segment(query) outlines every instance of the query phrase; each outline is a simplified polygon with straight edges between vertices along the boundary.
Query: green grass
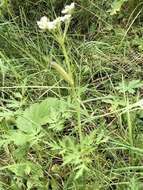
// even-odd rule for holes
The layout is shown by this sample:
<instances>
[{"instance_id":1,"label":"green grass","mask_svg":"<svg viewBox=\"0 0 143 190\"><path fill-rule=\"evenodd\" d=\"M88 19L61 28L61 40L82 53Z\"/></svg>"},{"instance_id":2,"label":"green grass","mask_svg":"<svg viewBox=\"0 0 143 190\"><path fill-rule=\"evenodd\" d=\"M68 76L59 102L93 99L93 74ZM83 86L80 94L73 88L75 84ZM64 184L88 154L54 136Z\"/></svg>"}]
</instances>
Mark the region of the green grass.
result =
<instances>
[{"instance_id":1,"label":"green grass","mask_svg":"<svg viewBox=\"0 0 143 190\"><path fill-rule=\"evenodd\" d=\"M66 3L62 1L57 2L52 0L50 3L36 1L32 4L30 1L25 4L20 1L20 7L8 7L9 13L5 10L4 15L1 19L0 30L0 127L0 189L5 190L48 190L110 190L114 189L121 190L142 190L143 186L143 168L142 164L143 148L143 132L142 127L143 123L142 96L143 77L142 72L142 34L142 26L139 14L142 8L134 15L120 12L116 15L111 16L109 12L105 13L104 9L111 10L111 2L99 1L89 1L77 1L76 10L74 14L68 31L65 38L54 36L49 32L41 32L35 22L45 14L53 19L58 15ZM28 14L28 10L33 6L33 11ZM56 61L55 65L51 65L51 61ZM48 13L46 9L51 9ZM35 15L38 6L37 14Z\"/></svg>"}]
</instances>

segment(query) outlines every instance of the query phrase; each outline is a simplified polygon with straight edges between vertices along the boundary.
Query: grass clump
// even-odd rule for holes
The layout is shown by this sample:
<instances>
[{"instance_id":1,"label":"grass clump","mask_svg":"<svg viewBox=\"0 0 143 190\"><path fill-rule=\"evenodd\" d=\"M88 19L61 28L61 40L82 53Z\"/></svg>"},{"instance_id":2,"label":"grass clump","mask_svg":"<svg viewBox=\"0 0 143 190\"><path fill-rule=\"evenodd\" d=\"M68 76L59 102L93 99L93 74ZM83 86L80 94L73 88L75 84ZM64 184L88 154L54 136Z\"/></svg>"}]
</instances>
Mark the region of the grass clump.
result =
<instances>
[{"instance_id":1,"label":"grass clump","mask_svg":"<svg viewBox=\"0 0 143 190\"><path fill-rule=\"evenodd\" d=\"M15 10L10 7L15 5L11 3L7 5L6 13L1 17L0 50L0 138L0 189L25 190L42 190L46 189L57 190L83 189L87 190L118 189L140 190L143 186L142 177L142 172L143 168L142 163L143 148L142 135L143 113L142 88L143 84L142 77L142 42L139 40L142 36L142 26L140 23L142 6L136 15L122 14L122 7L124 10L124 3L119 9L115 5L116 2L96 1L77 1L71 4L63 1L51 1L47 2L43 1L27 2L16 2ZM41 5L37 11L30 12L30 18L27 12L33 5L35 8L40 4ZM113 7L117 9L113 11L116 14L110 14ZM107 12L103 11L106 7Z\"/></svg>"}]
</instances>

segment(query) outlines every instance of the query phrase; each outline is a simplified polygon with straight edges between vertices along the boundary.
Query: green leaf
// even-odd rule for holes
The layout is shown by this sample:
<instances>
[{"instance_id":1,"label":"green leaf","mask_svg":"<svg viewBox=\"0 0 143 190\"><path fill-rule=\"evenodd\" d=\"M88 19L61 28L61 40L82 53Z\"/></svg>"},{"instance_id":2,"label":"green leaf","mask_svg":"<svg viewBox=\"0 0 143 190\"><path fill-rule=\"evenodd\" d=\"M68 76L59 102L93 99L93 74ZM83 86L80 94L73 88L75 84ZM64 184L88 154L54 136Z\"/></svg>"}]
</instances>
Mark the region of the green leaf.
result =
<instances>
[{"instance_id":1,"label":"green leaf","mask_svg":"<svg viewBox=\"0 0 143 190\"><path fill-rule=\"evenodd\" d=\"M111 111L114 111L118 109L118 107L122 107L126 106L126 104L125 100L120 98L121 97L115 96L109 96L109 100L107 95L107 99L103 99L102 101L106 103L111 105L111 109L110 107Z\"/></svg>"},{"instance_id":2,"label":"green leaf","mask_svg":"<svg viewBox=\"0 0 143 190\"><path fill-rule=\"evenodd\" d=\"M133 80L127 83L126 81L125 83L123 82L119 83L119 86L115 88L118 90L119 90L119 92L123 93L127 92L131 94L134 94L136 90L137 89L143 86L143 83L139 80Z\"/></svg>"},{"instance_id":3,"label":"green leaf","mask_svg":"<svg viewBox=\"0 0 143 190\"><path fill-rule=\"evenodd\" d=\"M110 11L110 15L113 15L118 14L116 13L120 11L122 6L124 3L125 2L128 0L114 0L114 1L111 6L112 7Z\"/></svg>"},{"instance_id":4,"label":"green leaf","mask_svg":"<svg viewBox=\"0 0 143 190\"><path fill-rule=\"evenodd\" d=\"M26 159L28 151L30 147L30 146L26 144L27 145L23 145L17 148L13 151L13 158L14 156L15 160L20 161L24 160L23 161Z\"/></svg>"},{"instance_id":5,"label":"green leaf","mask_svg":"<svg viewBox=\"0 0 143 190\"><path fill-rule=\"evenodd\" d=\"M21 176L22 177L26 175L27 166L29 169L29 166L31 171L31 169L30 165L27 161L27 163L21 163L15 164L9 167L8 169L12 172L17 176Z\"/></svg>"},{"instance_id":6,"label":"green leaf","mask_svg":"<svg viewBox=\"0 0 143 190\"><path fill-rule=\"evenodd\" d=\"M33 134L26 134L20 131L12 131L7 135L5 136L6 138L13 142L14 142L15 145L20 146L25 144L29 142L33 142L34 140L36 135L32 133Z\"/></svg>"},{"instance_id":7,"label":"green leaf","mask_svg":"<svg viewBox=\"0 0 143 190\"><path fill-rule=\"evenodd\" d=\"M2 119L6 119L7 120L11 118L12 116L13 118L14 113L10 111L3 111L5 112L0 112L0 122Z\"/></svg>"},{"instance_id":8,"label":"green leaf","mask_svg":"<svg viewBox=\"0 0 143 190\"><path fill-rule=\"evenodd\" d=\"M50 128L59 129L59 128L62 129L63 127L64 120L70 117L70 113L68 109L68 104L64 100L60 100L56 98L49 98L39 103L33 104L30 108L26 109L22 115L18 117L17 121L16 122L19 129L24 132L29 133L36 131L38 131L37 132L41 130L41 126L46 124L50 124L49 125Z\"/></svg>"},{"instance_id":9,"label":"green leaf","mask_svg":"<svg viewBox=\"0 0 143 190\"><path fill-rule=\"evenodd\" d=\"M10 165L8 168L8 170L9 170L15 174L16 176L20 176L22 177L30 174L34 177L38 178L43 177L43 172L40 165L32 163L33 162L27 161L26 162L22 162L17 164Z\"/></svg>"},{"instance_id":10,"label":"green leaf","mask_svg":"<svg viewBox=\"0 0 143 190\"><path fill-rule=\"evenodd\" d=\"M85 164L81 164L80 166L76 167L77 172L76 173L74 180L75 178L75 180L82 176L83 176L84 172L89 171L89 170L86 166Z\"/></svg>"}]
</instances>

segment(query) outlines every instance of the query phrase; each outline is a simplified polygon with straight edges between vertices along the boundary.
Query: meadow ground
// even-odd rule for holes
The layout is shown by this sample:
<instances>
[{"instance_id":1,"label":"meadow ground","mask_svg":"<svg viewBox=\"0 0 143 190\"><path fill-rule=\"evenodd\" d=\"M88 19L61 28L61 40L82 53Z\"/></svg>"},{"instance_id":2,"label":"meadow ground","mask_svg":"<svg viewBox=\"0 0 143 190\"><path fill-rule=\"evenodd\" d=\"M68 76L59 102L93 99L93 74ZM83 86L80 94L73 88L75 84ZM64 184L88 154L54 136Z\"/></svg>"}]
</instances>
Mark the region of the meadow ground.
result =
<instances>
[{"instance_id":1,"label":"meadow ground","mask_svg":"<svg viewBox=\"0 0 143 190\"><path fill-rule=\"evenodd\" d=\"M142 2L118 0L120 1L76 0L72 12L63 13L70 16L57 18L66 4L70 5L70 2L61 0L37 1L14 1L10 3L4 0L1 4L0 31L0 190L127 190L143 190L143 98L143 27ZM39 19L43 16L47 16L51 21L46 20L46 24ZM41 30L42 27L47 27L45 31Z\"/></svg>"}]
</instances>

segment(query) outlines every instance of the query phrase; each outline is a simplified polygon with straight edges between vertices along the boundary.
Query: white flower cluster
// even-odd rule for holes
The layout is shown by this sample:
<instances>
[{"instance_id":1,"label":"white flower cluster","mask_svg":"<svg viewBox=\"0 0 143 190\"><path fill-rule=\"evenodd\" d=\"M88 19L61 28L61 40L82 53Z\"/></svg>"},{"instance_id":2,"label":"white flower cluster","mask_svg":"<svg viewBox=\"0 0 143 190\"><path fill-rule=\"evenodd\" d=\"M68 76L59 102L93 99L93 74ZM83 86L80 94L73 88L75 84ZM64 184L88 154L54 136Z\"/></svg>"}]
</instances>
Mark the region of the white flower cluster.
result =
<instances>
[{"instance_id":1,"label":"white flower cluster","mask_svg":"<svg viewBox=\"0 0 143 190\"><path fill-rule=\"evenodd\" d=\"M71 3L71 5L66 5L64 9L62 10L62 14L71 14L73 11L75 7L75 3L73 3L75 2Z\"/></svg>"},{"instance_id":2,"label":"white flower cluster","mask_svg":"<svg viewBox=\"0 0 143 190\"><path fill-rule=\"evenodd\" d=\"M71 5L66 5L64 9L62 10L62 14L66 14L63 16L59 17L58 16L55 20L51 21L45 16L41 17L40 21L37 21L37 23L40 29L44 31L47 30L51 31L56 30L59 25L60 27L61 22L65 22L64 23L68 21L70 21L71 17L71 15L75 7L75 3L71 3Z\"/></svg>"}]
</instances>

